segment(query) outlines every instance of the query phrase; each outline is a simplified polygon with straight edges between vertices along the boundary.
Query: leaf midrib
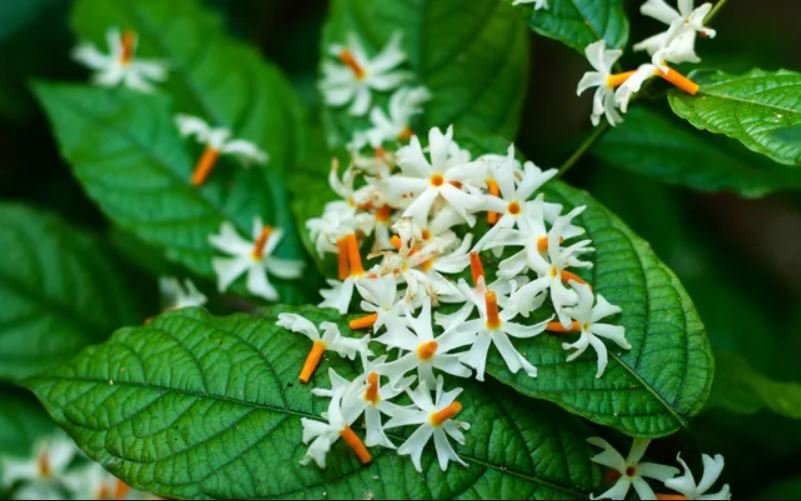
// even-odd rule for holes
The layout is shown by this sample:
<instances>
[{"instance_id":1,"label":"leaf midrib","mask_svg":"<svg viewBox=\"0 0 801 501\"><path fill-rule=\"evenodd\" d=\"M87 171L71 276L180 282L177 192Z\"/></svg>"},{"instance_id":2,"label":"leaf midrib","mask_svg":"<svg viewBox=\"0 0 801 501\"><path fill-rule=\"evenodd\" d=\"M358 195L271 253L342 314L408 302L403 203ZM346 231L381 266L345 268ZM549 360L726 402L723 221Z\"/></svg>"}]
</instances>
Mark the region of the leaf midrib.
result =
<instances>
[{"instance_id":1,"label":"leaf midrib","mask_svg":"<svg viewBox=\"0 0 801 501\"><path fill-rule=\"evenodd\" d=\"M320 416L288 408L283 408L267 404L250 402L225 395L206 393L185 389L177 389L155 384L130 381L125 381L114 379L114 386L128 386L163 393L185 396L200 399L213 399L221 402L244 407L259 409L275 413L316 420L320 421ZM582 497L586 494L548 480L526 474L504 466L494 464L471 455L459 454L461 458L480 467L516 477L575 497ZM30 387L34 384L43 384L49 381L60 382L64 381L96 384L102 386L108 386L108 379L74 376L49 377L45 376L37 376L27 380L26 385ZM406 437L387 431L388 436L397 440L405 440ZM434 450L429 444L426 449ZM530 451L527 452L530 459Z\"/></svg>"},{"instance_id":2,"label":"leaf midrib","mask_svg":"<svg viewBox=\"0 0 801 501\"><path fill-rule=\"evenodd\" d=\"M710 92L702 87L700 92L702 95L712 97L726 101L732 101L754 106L765 108L772 110L786 112L793 115L797 115L801 119L801 110L790 108L786 108L782 106L778 106L748 99L728 94L721 94L713 92ZM781 88L779 87L775 87L767 90L774 91ZM732 82L726 82L727 84Z\"/></svg>"}]
</instances>

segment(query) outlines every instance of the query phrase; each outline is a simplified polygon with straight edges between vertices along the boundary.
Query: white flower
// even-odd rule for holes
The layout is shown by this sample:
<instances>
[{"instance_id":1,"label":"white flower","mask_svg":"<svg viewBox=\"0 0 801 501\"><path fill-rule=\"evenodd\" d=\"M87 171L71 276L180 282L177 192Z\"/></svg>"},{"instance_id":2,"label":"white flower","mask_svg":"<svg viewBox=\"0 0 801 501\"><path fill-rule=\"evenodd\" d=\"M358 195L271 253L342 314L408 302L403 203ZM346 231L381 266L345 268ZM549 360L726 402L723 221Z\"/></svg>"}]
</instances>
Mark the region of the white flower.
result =
<instances>
[{"instance_id":1,"label":"white flower","mask_svg":"<svg viewBox=\"0 0 801 501\"><path fill-rule=\"evenodd\" d=\"M618 88L615 93L615 101L617 105L623 113L627 112L629 102L633 95L639 92L644 82L657 75L657 67L651 64L643 64L628 77Z\"/></svg>"},{"instance_id":2,"label":"white flower","mask_svg":"<svg viewBox=\"0 0 801 501\"><path fill-rule=\"evenodd\" d=\"M368 235L374 226L373 218L370 214L357 210L354 206L343 200L338 200L326 203L322 216L317 218L312 218L306 221L306 226L311 238L315 243L315 248L320 257L327 253L341 253L345 248L342 243L347 236L358 231Z\"/></svg>"},{"instance_id":3,"label":"white flower","mask_svg":"<svg viewBox=\"0 0 801 501\"><path fill-rule=\"evenodd\" d=\"M617 75L613 74L613 66L622 55L622 50L607 50L605 40L600 40L589 45L585 49L585 55L595 71L586 72L580 81L577 88L577 95L582 95L588 88L597 87L593 100L593 108L591 119L594 126L599 125L601 116L605 115L610 125L614 126L624 121L617 109L614 94L614 90L621 82Z\"/></svg>"},{"instance_id":4,"label":"white flower","mask_svg":"<svg viewBox=\"0 0 801 501\"><path fill-rule=\"evenodd\" d=\"M592 457L591 461L607 467L620 474L620 477L612 487L598 496L590 499L608 499L621 500L625 498L629 490L633 486L640 499L646 500L651 499L656 499L656 495L644 478L650 478L663 482L679 473L679 470L673 467L654 463L644 463L640 462L650 442L648 439L633 439L632 447L626 459L606 441L598 437L592 437L587 440L590 444L603 449L602 452Z\"/></svg>"},{"instance_id":5,"label":"white flower","mask_svg":"<svg viewBox=\"0 0 801 501\"><path fill-rule=\"evenodd\" d=\"M374 107L370 113L371 128L355 135L350 147L358 150L369 144L373 148L381 148L386 142L406 141L412 137L413 133L410 127L410 118L423 111L422 105L430 99L431 95L425 87L404 87L394 93L390 99L388 112L378 107Z\"/></svg>"},{"instance_id":6,"label":"white flower","mask_svg":"<svg viewBox=\"0 0 801 501\"><path fill-rule=\"evenodd\" d=\"M432 387L435 383L434 369L459 377L470 377L471 371L460 362L460 355L451 352L472 343L476 335L469 332L446 332L435 338L431 315L431 301L427 297L417 318L407 307L406 312L407 329L396 329L373 340L390 348L398 348L406 353L386 366L386 372L392 379L399 379L410 371L416 368L419 379Z\"/></svg>"},{"instance_id":7,"label":"white flower","mask_svg":"<svg viewBox=\"0 0 801 501\"><path fill-rule=\"evenodd\" d=\"M160 499L153 495L133 489L122 481L107 471L99 464L93 462L81 468L70 472L64 477L64 483L72 495L72 499L122 500L151 499Z\"/></svg>"},{"instance_id":8,"label":"white flower","mask_svg":"<svg viewBox=\"0 0 801 501\"><path fill-rule=\"evenodd\" d=\"M231 139L232 132L225 128L214 128L200 118L188 115L178 114L175 118L180 134L185 137L195 137L197 141L204 145L204 152L198 160L192 175L192 184L197 187L203 184L214 167L221 155L232 155L238 157L246 167L249 162L264 163L268 161L269 156L250 141L239 139Z\"/></svg>"},{"instance_id":9,"label":"white flower","mask_svg":"<svg viewBox=\"0 0 801 501\"><path fill-rule=\"evenodd\" d=\"M22 482L21 486L15 490L16 499L61 499L61 492L62 484L67 468L79 453L75 443L65 434L59 432L38 440L34 446L34 456L30 458L20 459L5 457L0 458L0 470L2 474L2 481L0 487L7 489L17 482Z\"/></svg>"},{"instance_id":10,"label":"white flower","mask_svg":"<svg viewBox=\"0 0 801 501\"><path fill-rule=\"evenodd\" d=\"M329 52L343 64L335 64L329 61L323 62L323 79L320 85L326 104L335 107L343 106L352 102L348 113L358 116L366 114L370 108L372 91L390 91L396 88L409 78L409 72L395 69L406 61L406 55L400 48L401 38L399 34L394 34L384 49L372 59L369 58L363 46L357 37L351 33L348 37L348 46L334 45Z\"/></svg>"},{"instance_id":11,"label":"white flower","mask_svg":"<svg viewBox=\"0 0 801 501\"><path fill-rule=\"evenodd\" d=\"M313 345L304 363L299 376L300 381L304 383L308 382L319 364L321 357L325 351L332 351L344 358L354 360L358 354L370 354L368 347L369 337L355 338L342 336L337 325L331 322L322 322L319 327L324 331L321 337L316 326L309 320L297 314L280 313L276 325L305 336L312 341Z\"/></svg>"},{"instance_id":12,"label":"white flower","mask_svg":"<svg viewBox=\"0 0 801 501\"><path fill-rule=\"evenodd\" d=\"M524 325L511 321L518 313L513 309L499 311L497 293L489 288L484 293L482 300L475 304L480 316L478 318L454 325L442 335L470 336L475 337L470 350L460 356L459 360L476 370L476 377L478 381L484 381L484 374L490 345L494 345L500 354L511 373L516 374L521 368L531 377L537 377L537 370L513 345L510 338L526 339L537 336L545 330L548 320L534 325Z\"/></svg>"},{"instance_id":13,"label":"white flower","mask_svg":"<svg viewBox=\"0 0 801 501\"><path fill-rule=\"evenodd\" d=\"M514 146L509 146L508 155L502 162L502 167L494 169L494 174L488 183L490 194L486 196L488 209L491 215L500 214L500 218L496 220L497 216L490 218L490 222L494 224L476 244L474 250L482 250L487 242L493 240L499 231L506 228L513 228L518 226L518 222L524 215L529 198L548 181L558 173L555 168L544 172L532 162L526 162L522 173L517 167L518 163L514 157ZM499 256L502 249L497 248Z\"/></svg>"},{"instance_id":14,"label":"white flower","mask_svg":"<svg viewBox=\"0 0 801 501\"><path fill-rule=\"evenodd\" d=\"M231 256L223 258L219 257L213 259L212 265L218 278L218 287L221 292L226 290L238 277L247 272L247 289L253 294L270 301L278 300L278 294L267 278L267 273L283 279L294 279L300 276L304 265L303 261L288 260L271 255L279 244L283 234L282 230L263 225L261 218L255 217L253 223L253 241L249 241L241 237L230 222L223 223L219 234L210 236L209 240L213 247Z\"/></svg>"},{"instance_id":15,"label":"white flower","mask_svg":"<svg viewBox=\"0 0 801 501\"><path fill-rule=\"evenodd\" d=\"M722 455L718 454L713 457L706 454L701 455L704 469L700 483L696 484L695 478L687 465L681 458L680 453L676 459L682 466L684 470L684 474L665 480L664 485L673 490L682 494L686 499L693 500L731 500L730 486L726 483L718 493L706 494L717 481L724 467L724 459Z\"/></svg>"},{"instance_id":16,"label":"white flower","mask_svg":"<svg viewBox=\"0 0 801 501\"><path fill-rule=\"evenodd\" d=\"M385 276L369 277L359 281L356 285L362 298L361 309L369 313L367 316L350 321L349 327L354 330L372 327L374 332L378 332L382 328L386 328L387 332L393 333L399 330L405 330L406 326L404 315L404 304L398 296L397 278L390 274Z\"/></svg>"},{"instance_id":17,"label":"white flower","mask_svg":"<svg viewBox=\"0 0 801 501\"><path fill-rule=\"evenodd\" d=\"M678 0L678 10L671 7L663 0L647 0L641 7L641 13L656 19L670 26L666 31L653 36L635 45L634 50L645 50L652 56L653 64L663 68L667 62L678 64L685 62L699 63L700 59L695 52L695 43L698 33L707 38L713 38L716 34L715 30L705 27L704 22L712 8L712 3L705 3L696 9L694 5L694 0Z\"/></svg>"},{"instance_id":18,"label":"white flower","mask_svg":"<svg viewBox=\"0 0 801 501\"><path fill-rule=\"evenodd\" d=\"M462 406L456 399L463 389L459 388L447 392L443 391L443 380L441 376L437 379L435 394L433 400L428 386L423 380L415 390L406 392L413 401L413 406L404 408L386 424L385 428L391 428L412 425L420 425L398 449L398 455L410 455L413 463L418 472L422 472L421 458L424 449L433 436L433 438L440 468L445 471L450 461L455 461L466 466L466 464L456 453L449 442L448 437L463 445L466 439L461 431L469 429L469 424L452 419L462 410Z\"/></svg>"},{"instance_id":19,"label":"white flower","mask_svg":"<svg viewBox=\"0 0 801 501\"><path fill-rule=\"evenodd\" d=\"M199 291L193 282L189 279L185 279L183 283L176 278L172 277L160 277L159 282L160 291L164 305L164 310L175 310L190 307L202 306L206 304L207 298L203 293Z\"/></svg>"},{"instance_id":20,"label":"white flower","mask_svg":"<svg viewBox=\"0 0 801 501\"><path fill-rule=\"evenodd\" d=\"M111 28L106 33L106 38L110 54L103 54L92 43L81 43L72 52L73 58L96 72L91 81L97 85L111 87L121 84L132 89L147 92L154 91L153 83L166 81L167 74L167 64L159 60L147 60L134 57L137 44L137 35L131 31L126 31L122 33L116 28Z\"/></svg>"},{"instance_id":21,"label":"white flower","mask_svg":"<svg viewBox=\"0 0 801 501\"><path fill-rule=\"evenodd\" d=\"M349 426L361 415L364 409L364 402L352 388L358 381L352 384L338 377L333 370L329 370L332 386L331 391L316 392L331 397L327 411L322 416L326 422L305 418L300 419L303 428L302 443L310 444L301 462L302 466L313 460L321 469L326 467L326 456L334 442L341 438L348 444L363 464L371 462L372 458L365 445Z\"/></svg>"},{"instance_id":22,"label":"white flower","mask_svg":"<svg viewBox=\"0 0 801 501\"><path fill-rule=\"evenodd\" d=\"M577 350L567 357L568 362L572 361L584 353L588 346L592 346L597 355L597 369L596 378L600 378L603 374L608 362L606 346L600 338L605 338L612 341L622 348L628 350L631 346L625 337L625 327L598 322L603 318L620 313L622 311L620 307L612 305L600 294L594 296L589 285L570 280L570 284L578 295L578 302L575 306L566 308L566 313L574 319L570 328L566 330L559 322L548 326L548 330L552 332L580 332L580 338L575 343L563 343L562 347L566 350ZM594 300L598 302L593 306Z\"/></svg>"},{"instance_id":23,"label":"white flower","mask_svg":"<svg viewBox=\"0 0 801 501\"><path fill-rule=\"evenodd\" d=\"M578 207L565 215L557 217L549 230L546 229L543 196L539 195L535 201L526 207L526 214L518 222L519 230L507 229L499 231L496 238L484 245L489 249L498 246L520 246L524 248L499 264L498 275L504 278L511 278L519 275L530 269L537 273L538 278L522 287L515 293L522 297L529 297L532 305L519 311L525 313L541 304L539 293L549 291L553 305L561 323L567 327L571 320L563 309L576 303L577 295L563 284L570 279L581 281L579 277L568 270L568 268L591 268L593 263L579 259L582 255L593 251L590 240L582 240L566 246L563 243L583 233L583 229L572 224L572 220L585 210L584 206Z\"/></svg>"},{"instance_id":24,"label":"white flower","mask_svg":"<svg viewBox=\"0 0 801 501\"><path fill-rule=\"evenodd\" d=\"M477 185L484 181L486 166L482 163L470 162L470 154L460 149L453 141L453 128L449 127L445 135L437 128L431 129L429 133L430 162L425 154L417 136L413 137L410 144L397 151L397 160L403 174L390 177L382 181L381 187L387 194L389 204L406 208L402 216L414 218L418 224L424 224L435 203L441 200L454 209L471 226L476 222L473 213L483 208L485 204L483 197L473 192L465 191L465 185Z\"/></svg>"},{"instance_id":25,"label":"white flower","mask_svg":"<svg viewBox=\"0 0 801 501\"><path fill-rule=\"evenodd\" d=\"M534 3L534 10L547 9L548 7L548 0L514 0L513 6L525 4L529 4Z\"/></svg>"}]
</instances>

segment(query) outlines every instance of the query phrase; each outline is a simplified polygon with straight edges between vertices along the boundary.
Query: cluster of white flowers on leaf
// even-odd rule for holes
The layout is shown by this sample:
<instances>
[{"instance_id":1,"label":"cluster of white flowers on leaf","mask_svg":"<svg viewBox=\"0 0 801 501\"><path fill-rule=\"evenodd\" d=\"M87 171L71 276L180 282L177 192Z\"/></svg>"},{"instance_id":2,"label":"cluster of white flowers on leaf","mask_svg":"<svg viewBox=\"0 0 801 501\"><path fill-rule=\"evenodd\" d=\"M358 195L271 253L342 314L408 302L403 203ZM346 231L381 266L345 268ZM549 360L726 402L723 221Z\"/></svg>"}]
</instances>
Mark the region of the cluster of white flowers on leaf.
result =
<instances>
[{"instance_id":1,"label":"cluster of white flowers on leaf","mask_svg":"<svg viewBox=\"0 0 801 501\"><path fill-rule=\"evenodd\" d=\"M592 461L610 469L614 483L609 489L593 499L606 499L625 500L632 486L641 500L731 500L731 492L728 484L724 485L717 493L708 493L718 480L724 467L724 459L719 453L713 457L706 454L702 454L703 471L701 479L698 483L686 463L679 453L676 458L683 469L682 473L677 467L641 461L651 440L634 438L630 451L625 457L616 450L606 441L598 437L592 437L587 440L592 445L600 448L601 452L591 458ZM672 492L656 493L646 479L657 481Z\"/></svg>"},{"instance_id":2,"label":"cluster of white flowers on leaf","mask_svg":"<svg viewBox=\"0 0 801 501\"><path fill-rule=\"evenodd\" d=\"M520 163L511 145L505 155L487 154L475 158L453 139L453 128L429 130L427 147L411 131L391 139L409 143L390 150L385 141L366 141L375 149L372 156L353 148L350 165L342 173L336 160L329 175L330 186L341 199L327 203L321 216L306 222L319 257L336 254L337 278L328 280L321 305L345 314L364 312L348 324L352 331L371 329L373 334L358 338L344 335L335 323L325 322L318 326L297 314L280 314L278 325L308 337L313 344L299 375L302 382L309 382L326 350L352 360L359 357L363 371L351 381L329 369L330 388L313 390L314 395L330 398L324 421L303 418L303 442L310 445L304 460L325 467L327 451L341 437L365 464L372 459L368 447L386 447L408 456L419 471L423 450L432 439L442 470L452 461L463 463L450 442L464 443L468 423L458 420L461 388L446 390L446 376L483 380L489 352L496 349L510 372L537 377L537 369L515 344L548 331L560 335L579 334L575 342L563 344L569 362L582 355L589 345L597 352L597 377L602 377L607 364L606 338L625 350L630 348L622 327L602 321L619 312L574 271L593 267L586 256L595 250L576 221L585 207L567 211L559 204L547 201L539 189L557 174L555 169L544 171L531 162ZM357 39L350 37L348 48L336 47L333 52L345 66L325 65L322 89L330 106L343 106L352 100L351 113L363 112L373 90L389 91L388 80L399 85L402 79L388 76L405 58L398 48L397 34L377 58L370 62ZM409 117L420 108L421 100L395 97L416 92L406 87L391 98L392 115ZM417 427L402 444L395 444L386 431L405 426ZM500 260L492 283L485 275L482 252ZM364 443L351 427L364 416ZM408 406L392 400L405 396Z\"/></svg>"},{"instance_id":3,"label":"cluster of white flowers on leaf","mask_svg":"<svg viewBox=\"0 0 801 501\"><path fill-rule=\"evenodd\" d=\"M133 489L109 473L96 463L80 459L81 453L73 441L63 433L58 432L40 439L34 445L34 456L22 458L11 456L0 457L0 470L2 477L0 484L0 491L13 492L15 499L109 499L114 500L159 499L153 495Z\"/></svg>"},{"instance_id":4,"label":"cluster of white flowers on leaf","mask_svg":"<svg viewBox=\"0 0 801 501\"><path fill-rule=\"evenodd\" d=\"M595 88L591 118L593 125L598 126L603 115L613 127L623 121L622 114L627 112L629 101L639 91L646 80L659 76L689 94L696 94L701 87L669 66L686 62L697 63L701 61L695 51L696 37L713 38L717 32L703 25L712 8L709 2L694 9L694 0L678 0L678 9L674 9L663 0L647 0L641 7L641 13L654 18L668 25L668 29L635 45L635 51L646 51L652 58L651 62L642 65L633 71L615 72L614 68L624 51L608 49L603 39L586 46L585 54L593 69L585 74L578 85L576 94L580 95L590 88Z\"/></svg>"}]
</instances>

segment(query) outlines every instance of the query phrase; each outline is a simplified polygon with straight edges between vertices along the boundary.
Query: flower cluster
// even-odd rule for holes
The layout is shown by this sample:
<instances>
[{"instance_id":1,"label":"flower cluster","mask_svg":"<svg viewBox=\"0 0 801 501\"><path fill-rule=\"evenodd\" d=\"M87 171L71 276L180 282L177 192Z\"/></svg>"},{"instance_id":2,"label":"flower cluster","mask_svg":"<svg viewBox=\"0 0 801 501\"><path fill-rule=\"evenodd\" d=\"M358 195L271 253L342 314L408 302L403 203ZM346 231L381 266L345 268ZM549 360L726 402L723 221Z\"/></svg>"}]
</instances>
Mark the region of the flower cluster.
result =
<instances>
[{"instance_id":1,"label":"flower cluster","mask_svg":"<svg viewBox=\"0 0 801 501\"><path fill-rule=\"evenodd\" d=\"M607 364L606 339L623 349L630 349L622 327L604 320L621 312L593 290L575 271L593 267L588 257L594 250L577 221L585 207L569 210L546 199L540 188L557 173L517 159L512 145L505 154L473 155L453 140L453 129L432 128L425 147L417 135L407 134L391 138L400 146L391 150L383 140L370 156L352 148L350 165L341 173L338 161L333 163L328 182L340 199L327 204L322 215L306 222L318 255L335 254L337 274L321 292L323 305L344 314L362 312L348 325L352 331L371 330L371 334L360 338L344 335L333 322L319 324L294 314L280 314L277 324L307 337L313 343L298 377L308 383L326 351L361 363L361 373L350 381L329 369L330 387L311 390L314 395L330 399L322 420L303 419L303 442L309 445L304 461L325 467L327 453L341 437L364 464L372 460L369 447L386 447L408 456L419 471L424 447L432 440L443 471L451 461L462 462L450 442L464 443L468 423L457 419L463 408L458 399L462 388L446 389L447 376L483 380L489 352L496 349L509 371L537 378L537 369L516 344L550 331L561 336L577 334L575 341L562 343L570 362L583 354L590 345L597 353L597 377L602 377ZM363 112L373 90L392 91L391 82L401 86L402 79L387 76L404 58L397 48L399 35L371 62L355 37L349 37L349 48L336 47L333 51L345 66L326 65L322 87L331 106L343 106L352 100L351 113ZM395 98L398 94L415 92L405 87L393 96L394 115L408 117L419 109L420 102ZM411 426L417 428L403 443L396 444L387 430ZM498 261L496 276L486 277L483 260L489 256ZM352 427L363 419L364 442Z\"/></svg>"},{"instance_id":2,"label":"flower cluster","mask_svg":"<svg viewBox=\"0 0 801 501\"><path fill-rule=\"evenodd\" d=\"M0 491L9 491L13 489L15 499L111 499L115 500L160 499L152 495L132 489L127 485L107 472L98 463L78 461L81 453L73 441L63 433L59 432L38 440L34 447L34 454L31 458L0 457L0 469L2 476L0 483Z\"/></svg>"},{"instance_id":3,"label":"flower cluster","mask_svg":"<svg viewBox=\"0 0 801 501\"><path fill-rule=\"evenodd\" d=\"M668 25L668 29L635 45L635 51L646 51L651 57L651 62L639 66L635 71L615 72L614 68L624 51L608 49L604 40L600 40L587 46L585 50L586 57L594 70L586 73L578 84L577 94L581 95L590 88L597 87L593 98L592 123L597 127L603 115L612 126L622 123L622 113L626 113L631 97L640 91L645 81L657 76L662 78L684 91L694 95L701 89L698 85L676 71L669 65L687 62L697 63L701 61L695 51L696 37L713 38L717 32L703 25L712 7L711 3L706 3L697 8L693 8L694 0L678 0L678 9L671 8L664 0L647 0L641 7L641 13L654 18Z\"/></svg>"},{"instance_id":4,"label":"flower cluster","mask_svg":"<svg viewBox=\"0 0 801 501\"><path fill-rule=\"evenodd\" d=\"M603 450L591 458L592 461L609 469L615 482L609 489L593 499L608 499L621 500L626 499L629 490L633 487L640 500L673 499L706 500L730 500L731 496L729 485L724 485L717 493L708 493L719 478L724 467L724 459L719 453L713 457L706 454L702 454L703 471L700 483L696 481L689 467L679 453L676 458L684 472L672 466L641 461L651 440L645 439L634 439L629 453L624 457L606 441L598 437L590 437L587 442ZM646 479L656 480L673 493L656 493Z\"/></svg>"}]
</instances>

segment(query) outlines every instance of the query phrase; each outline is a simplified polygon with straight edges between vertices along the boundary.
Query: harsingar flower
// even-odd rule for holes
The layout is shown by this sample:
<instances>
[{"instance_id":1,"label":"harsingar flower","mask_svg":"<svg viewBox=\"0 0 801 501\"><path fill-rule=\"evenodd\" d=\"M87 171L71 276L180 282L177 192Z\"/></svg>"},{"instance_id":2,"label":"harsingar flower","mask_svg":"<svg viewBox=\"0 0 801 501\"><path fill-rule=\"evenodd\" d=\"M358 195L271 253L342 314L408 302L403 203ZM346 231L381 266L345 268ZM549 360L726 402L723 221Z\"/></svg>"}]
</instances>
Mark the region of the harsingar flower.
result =
<instances>
[{"instance_id":1,"label":"harsingar flower","mask_svg":"<svg viewBox=\"0 0 801 501\"><path fill-rule=\"evenodd\" d=\"M435 203L440 200L454 209L470 226L474 226L476 217L472 214L486 206L483 197L477 193L465 190L465 185L477 187L484 181L486 166L481 162L471 162L469 153L460 149L453 139L453 129L451 125L444 135L439 128L432 128L429 133L429 143L430 161L426 156L417 135L412 138L410 144L397 151L397 162L403 174L392 176L381 182L381 187L386 191L388 201L393 205L406 208L402 216L413 218L417 224L424 224Z\"/></svg>"},{"instance_id":2,"label":"harsingar flower","mask_svg":"<svg viewBox=\"0 0 801 501\"><path fill-rule=\"evenodd\" d=\"M390 99L388 112L378 107L374 107L370 113L371 128L356 134L350 146L358 150L369 144L373 149L379 149L386 143L408 141L414 134L410 126L410 119L423 111L422 105L431 98L430 92L425 87L404 87L394 93Z\"/></svg>"},{"instance_id":3,"label":"harsingar flower","mask_svg":"<svg viewBox=\"0 0 801 501\"><path fill-rule=\"evenodd\" d=\"M263 224L260 217L255 217L253 223L253 242L242 238L230 222L223 223L219 234L210 236L209 240L213 247L232 257L217 257L212 260L212 265L218 278L218 287L221 292L225 291L238 277L247 272L247 288L253 294L273 302L280 297L268 279L267 273L283 279L294 279L300 276L304 267L304 262L280 258L272 255L283 236L283 230Z\"/></svg>"},{"instance_id":4,"label":"harsingar flower","mask_svg":"<svg viewBox=\"0 0 801 501\"><path fill-rule=\"evenodd\" d=\"M374 332L378 332L383 327L390 333L406 329L405 313L404 309L405 305L398 296L397 280L395 276L391 275L368 277L358 282L356 286L362 299L361 309L369 313L365 316L349 321L349 327L353 330L372 328Z\"/></svg>"},{"instance_id":5,"label":"harsingar flower","mask_svg":"<svg viewBox=\"0 0 801 501\"><path fill-rule=\"evenodd\" d=\"M34 447L34 456L30 458L20 459L9 457L0 457L0 472L2 472L2 480L0 487L9 488L17 482L22 482L22 486L15 491L16 499L60 499L62 495L61 489L67 468L77 455L78 450L74 442L63 433L57 433L37 441Z\"/></svg>"},{"instance_id":6,"label":"harsingar flower","mask_svg":"<svg viewBox=\"0 0 801 501\"><path fill-rule=\"evenodd\" d=\"M264 163L268 161L268 155L251 142L239 139L230 139L231 131L225 128L214 128L200 118L179 113L176 117L176 123L182 136L189 137L195 137L205 148L197 162L191 178L192 186L201 186L211 173L221 155L232 155L238 157L246 167L249 162Z\"/></svg>"},{"instance_id":7,"label":"harsingar flower","mask_svg":"<svg viewBox=\"0 0 801 501\"><path fill-rule=\"evenodd\" d=\"M600 40L589 45L585 49L585 55L594 69L583 76L577 87L577 95L582 95L588 88L597 87L593 100L593 108L591 118L594 127L599 125L601 116L605 116L610 125L615 126L623 121L622 115L618 112L614 94L616 88L627 80L634 72L613 73L613 67L617 61L623 54L623 50L608 50L604 40Z\"/></svg>"},{"instance_id":8,"label":"harsingar flower","mask_svg":"<svg viewBox=\"0 0 801 501\"><path fill-rule=\"evenodd\" d=\"M202 306L206 304L207 298L203 293L199 291L195 285L190 279L186 279L182 282L174 277L160 277L159 284L160 291L164 305L164 310L175 310L190 307Z\"/></svg>"},{"instance_id":9,"label":"harsingar flower","mask_svg":"<svg viewBox=\"0 0 801 501\"><path fill-rule=\"evenodd\" d=\"M652 56L653 64L664 68L667 62L677 64L685 62L697 63L701 61L695 51L695 43L698 34L704 38L714 38L716 34L715 30L704 26L705 20L712 8L712 3L705 3L694 9L694 0L678 0L678 10L671 7L663 0L648 0L642 5L640 10L642 14L658 20L669 26L667 30L642 41L634 46L635 51L645 50Z\"/></svg>"},{"instance_id":10,"label":"harsingar flower","mask_svg":"<svg viewBox=\"0 0 801 501\"><path fill-rule=\"evenodd\" d=\"M629 455L625 458L606 441L598 437L592 437L587 440L591 445L601 448L602 452L592 457L591 461L607 467L619 474L619 478L611 488L598 496L590 499L605 499L624 500L632 485L641 499L645 500L656 499L656 495L644 478L650 478L663 482L673 477L680 472L677 468L670 466L653 463L640 462L650 442L648 439L634 439Z\"/></svg>"},{"instance_id":11,"label":"harsingar flower","mask_svg":"<svg viewBox=\"0 0 801 501\"><path fill-rule=\"evenodd\" d=\"M574 343L563 343L562 347L566 350L576 350L566 358L568 362L575 360L590 346L597 352L597 369L596 378L600 378L603 374L608 362L606 346L600 338L605 338L612 341L622 348L628 350L631 346L625 337L625 327L598 322L609 316L618 314L622 311L620 307L612 305L600 294L594 296L589 285L579 283L571 279L570 284L578 294L578 303L574 306L566 308L565 312L574 319L569 328L565 328L560 322L549 323L547 328L548 332L561 333L579 332L581 337ZM598 302L593 306L594 300Z\"/></svg>"},{"instance_id":12,"label":"harsingar flower","mask_svg":"<svg viewBox=\"0 0 801 501\"><path fill-rule=\"evenodd\" d=\"M351 233L337 240L338 254L338 280L326 280L330 288L321 290L320 293L324 298L319 306L335 308L344 315L348 311L357 283L368 276L363 267L358 240L355 233Z\"/></svg>"},{"instance_id":13,"label":"harsingar flower","mask_svg":"<svg viewBox=\"0 0 801 501\"><path fill-rule=\"evenodd\" d=\"M319 327L324 331L321 337L316 326L309 320L297 314L280 313L276 324L291 331L302 334L311 340L313 344L299 375L299 380L303 383L307 383L315 371L325 351L333 351L342 357L353 361L358 354L369 354L368 344L370 338L352 338L341 335L338 326L331 322L322 322Z\"/></svg>"},{"instance_id":14,"label":"harsingar flower","mask_svg":"<svg viewBox=\"0 0 801 501\"><path fill-rule=\"evenodd\" d=\"M100 86L111 87L121 84L132 89L147 92L154 91L153 82L162 82L166 80L167 72L167 64L161 60L144 59L135 57L138 38L136 33L130 30L122 32L115 28L111 28L106 33L106 38L110 53L105 55L97 49L93 44L84 42L78 45L72 52L73 58L96 72L92 79L93 83Z\"/></svg>"},{"instance_id":15,"label":"harsingar flower","mask_svg":"<svg viewBox=\"0 0 801 501\"><path fill-rule=\"evenodd\" d=\"M64 482L74 499L119 500L148 499L161 499L153 495L135 490L122 481L106 471L101 465L93 462L80 469L70 473L64 478Z\"/></svg>"},{"instance_id":16,"label":"harsingar flower","mask_svg":"<svg viewBox=\"0 0 801 501\"><path fill-rule=\"evenodd\" d=\"M514 0L512 6L534 3L534 10L539 10L544 8L547 9L548 7L548 0Z\"/></svg>"},{"instance_id":17,"label":"harsingar flower","mask_svg":"<svg viewBox=\"0 0 801 501\"><path fill-rule=\"evenodd\" d=\"M722 455L718 454L713 457L706 454L701 455L704 469L701 480L697 485L693 475L688 466L678 454L676 458L684 470L684 474L669 479L664 482L665 486L681 494L657 494L657 498L666 500L671 499L704 500L731 500L730 486L726 483L718 493L706 494L718 480L724 467L724 459Z\"/></svg>"},{"instance_id":18,"label":"harsingar flower","mask_svg":"<svg viewBox=\"0 0 801 501\"><path fill-rule=\"evenodd\" d=\"M466 441L462 430L470 429L468 424L454 419L462 410L462 406L456 399L463 389L459 388L447 392L443 391L443 377L437 377L435 394L433 400L428 386L423 380L415 390L407 392L414 405L400 409L395 417L385 424L385 428L391 428L412 425L419 425L418 429L398 448L398 454L410 456L417 471L422 472L421 458L424 449L433 436L440 469L445 471L450 461L455 461L465 466L467 465L454 451L448 439L448 436L461 445Z\"/></svg>"},{"instance_id":19,"label":"harsingar flower","mask_svg":"<svg viewBox=\"0 0 801 501\"><path fill-rule=\"evenodd\" d=\"M394 34L384 49L371 60L357 36L351 33L346 46L334 45L330 51L331 55L339 60L340 65L327 61L323 62L323 79L320 85L327 105L338 107L352 102L348 112L353 115L361 116L367 113L370 107L372 91L390 91L400 86L411 74L396 68L406 61L406 54L400 49L401 35Z\"/></svg>"}]
</instances>

